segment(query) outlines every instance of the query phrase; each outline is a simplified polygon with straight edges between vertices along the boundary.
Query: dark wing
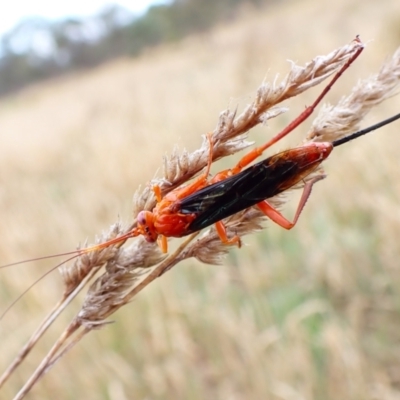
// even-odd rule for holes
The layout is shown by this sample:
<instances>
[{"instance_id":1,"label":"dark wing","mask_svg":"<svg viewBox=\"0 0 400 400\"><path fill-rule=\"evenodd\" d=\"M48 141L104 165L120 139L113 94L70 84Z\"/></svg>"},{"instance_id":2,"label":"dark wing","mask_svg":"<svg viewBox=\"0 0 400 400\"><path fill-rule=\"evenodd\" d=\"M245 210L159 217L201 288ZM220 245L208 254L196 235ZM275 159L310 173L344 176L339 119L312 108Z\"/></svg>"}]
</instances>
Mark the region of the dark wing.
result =
<instances>
[{"instance_id":1,"label":"dark wing","mask_svg":"<svg viewBox=\"0 0 400 400\"><path fill-rule=\"evenodd\" d=\"M237 174L222 181L210 185L181 200L180 207L180 212L185 214L193 213L197 214L196 219L188 226L188 233L200 230L234 214L255 205L260 202L266 199L274 196L287 189L289 180L291 186L301 180L303 175L295 179L299 174L299 167L296 160L290 160L273 156L250 167Z\"/></svg>"}]
</instances>

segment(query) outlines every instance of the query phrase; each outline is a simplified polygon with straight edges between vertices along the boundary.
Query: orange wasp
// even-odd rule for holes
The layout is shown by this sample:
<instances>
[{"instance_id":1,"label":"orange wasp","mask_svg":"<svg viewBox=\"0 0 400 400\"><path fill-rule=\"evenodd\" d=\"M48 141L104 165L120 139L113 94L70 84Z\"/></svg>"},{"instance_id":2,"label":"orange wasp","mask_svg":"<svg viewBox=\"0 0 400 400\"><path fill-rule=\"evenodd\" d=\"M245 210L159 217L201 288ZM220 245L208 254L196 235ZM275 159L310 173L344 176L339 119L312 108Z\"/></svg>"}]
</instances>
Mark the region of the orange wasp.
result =
<instances>
[{"instance_id":1,"label":"orange wasp","mask_svg":"<svg viewBox=\"0 0 400 400\"><path fill-rule=\"evenodd\" d=\"M293 222L288 221L282 214L271 206L265 199L276 195L296 184L313 171L330 153L332 146L328 143L311 143L289 151L281 153L249 169L259 168L262 176L260 165L292 158L292 164L299 163L298 173L293 175L290 180L281 172L270 170L270 175L275 177L265 180L260 175L260 181L266 186L262 196L258 196L259 200L247 202L239 201L246 188L241 189L230 195L237 199L228 205L229 196L221 196L228 202L215 204L210 199L214 197L232 182L239 181L249 173L237 176L267 149L287 135L309 117L337 80L359 55L364 50L358 37L354 40L361 45L335 75L316 100L285 128L265 144L253 150L242 158L235 167L217 173L212 179L208 179L212 162L212 141L209 135L210 153L208 164L204 172L189 185L174 190L162 197L159 185L153 187L157 202L155 208L151 211L140 211L137 217L137 226L127 233L119 237L99 245L80 250L80 254L100 249L127 239L141 235L149 242L158 241L163 252L167 252L167 237L183 237L207 227L215 223L218 234L222 242L228 244L237 243L240 247L240 237L228 238L222 219L257 204L264 214L285 229L291 229L295 224L311 192L312 185L323 177L317 177L306 184ZM220 207L224 212L217 211ZM308 163L302 158L308 158ZM212 214L214 217L205 217Z\"/></svg>"}]
</instances>

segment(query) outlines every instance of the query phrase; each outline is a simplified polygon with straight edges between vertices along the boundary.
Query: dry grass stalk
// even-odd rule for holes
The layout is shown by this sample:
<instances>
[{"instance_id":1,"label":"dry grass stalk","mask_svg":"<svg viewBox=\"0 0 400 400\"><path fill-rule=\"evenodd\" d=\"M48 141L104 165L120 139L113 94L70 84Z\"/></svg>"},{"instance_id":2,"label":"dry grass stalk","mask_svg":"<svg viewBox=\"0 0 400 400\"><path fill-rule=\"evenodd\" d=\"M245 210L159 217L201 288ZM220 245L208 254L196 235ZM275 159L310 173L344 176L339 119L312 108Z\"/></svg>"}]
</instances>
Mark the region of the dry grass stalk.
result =
<instances>
[{"instance_id":1,"label":"dry grass stalk","mask_svg":"<svg viewBox=\"0 0 400 400\"><path fill-rule=\"evenodd\" d=\"M322 106L318 116L314 121L306 138L307 141L332 141L345 136L359 129L360 123L370 110L394 94L398 86L400 78L400 47L388 61L384 63L379 72L366 79L359 81L352 91L347 97L343 97L335 106L326 104Z\"/></svg>"},{"instance_id":2,"label":"dry grass stalk","mask_svg":"<svg viewBox=\"0 0 400 400\"><path fill-rule=\"evenodd\" d=\"M140 237L124 248L123 243L82 256L71 267L64 266L61 271L65 281L66 289L59 307L46 318L40 329L8 370L3 382L9 377L62 309L69 303L102 266L106 270L90 287L80 311L63 333L40 365L18 394L17 399L23 398L46 371L87 333L107 323L106 319L154 280L184 259L194 257L205 263L217 264L230 248L220 242L214 228L210 228L195 241L196 233L187 238L175 252L164 258L157 246L151 245ZM251 145L246 140L248 130L279 114L283 110L277 106L283 101L295 96L316 85L338 70L361 45L357 42L352 42L324 56L318 56L303 67L292 64L292 70L279 85L263 83L257 92L255 100L238 116L236 111L227 110L221 113L218 124L212 135L214 144L213 161L237 152ZM336 107L324 107L306 140L330 141L352 131L371 108L388 97L399 83L400 71L400 51L397 51L391 60L384 65L380 73L357 85L350 96L340 101ZM151 182L160 186L164 194L185 183L205 167L208 156L208 144L205 137L201 148L193 153L184 152L179 155L176 149L172 155L164 160L164 177ZM261 229L266 219L258 209L251 208L229 218L226 222L227 228L242 236ZM151 210L156 203L150 185L134 196L134 215L141 210ZM118 223L103 237L104 241L121 234L121 228ZM273 205L280 207L283 197L268 199Z\"/></svg>"}]
</instances>

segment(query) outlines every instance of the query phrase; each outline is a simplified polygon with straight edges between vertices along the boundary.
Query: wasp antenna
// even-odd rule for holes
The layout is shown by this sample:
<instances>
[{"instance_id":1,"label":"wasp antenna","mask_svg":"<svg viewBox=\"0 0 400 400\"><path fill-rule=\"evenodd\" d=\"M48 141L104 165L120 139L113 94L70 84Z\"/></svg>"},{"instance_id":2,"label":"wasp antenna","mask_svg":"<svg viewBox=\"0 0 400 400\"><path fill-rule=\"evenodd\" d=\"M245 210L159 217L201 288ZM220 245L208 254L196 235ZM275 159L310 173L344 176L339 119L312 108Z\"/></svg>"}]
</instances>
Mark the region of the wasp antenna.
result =
<instances>
[{"instance_id":1,"label":"wasp antenna","mask_svg":"<svg viewBox=\"0 0 400 400\"><path fill-rule=\"evenodd\" d=\"M82 249L80 250L76 250L68 252L51 255L34 258L24 260L7 264L3 265L0 266L0 269L22 264L37 261L54 258L63 256L74 255L71 259L82 254L86 253L86 249ZM69 258L67 261L70 260Z\"/></svg>"},{"instance_id":2,"label":"wasp antenna","mask_svg":"<svg viewBox=\"0 0 400 400\"><path fill-rule=\"evenodd\" d=\"M101 250L110 246L114 244L117 244L125 241L131 238L139 236L141 233L136 227L128 232L120 236L100 244L89 247L84 249L78 250L80 254L84 254L95 251Z\"/></svg>"},{"instance_id":3,"label":"wasp antenna","mask_svg":"<svg viewBox=\"0 0 400 400\"><path fill-rule=\"evenodd\" d=\"M118 237L103 243L89 247L81 249L68 252L60 253L52 255L38 257L24 260L2 265L1 264L0 269L22 264L37 261L59 257L73 255L77 256L104 249L111 245L119 243L131 238L135 237L140 235L140 233L137 229L133 229L127 233Z\"/></svg>"},{"instance_id":4,"label":"wasp antenna","mask_svg":"<svg viewBox=\"0 0 400 400\"><path fill-rule=\"evenodd\" d=\"M2 314L0 314L0 321L3 321L2 320L5 316L18 301L27 293L39 282L52 272L66 263L74 259L80 255L81 254L75 254L74 256L67 259L56 265L46 272L36 280L25 290L4 310ZM43 257L41 258L29 260L31 261L44 259L54 257L62 255L60 253L59 255ZM17 263L6 265L8 266L23 263L21 262ZM64 255L73 254L71 253L76 253L77 251L76 252L64 253Z\"/></svg>"},{"instance_id":5,"label":"wasp antenna","mask_svg":"<svg viewBox=\"0 0 400 400\"><path fill-rule=\"evenodd\" d=\"M357 138L371 132L384 126L400 118L400 113L389 118L371 126L364 129L356 132L337 140L333 141L332 144L335 147L341 145Z\"/></svg>"},{"instance_id":6,"label":"wasp antenna","mask_svg":"<svg viewBox=\"0 0 400 400\"><path fill-rule=\"evenodd\" d=\"M72 255L72 256L53 267L30 285L27 289L12 302L0 316L0 322L11 308L33 287L40 281L52 272L66 263L72 260L81 255L89 253L93 251L100 250L114 244L120 243L128 239L139 235L141 233L136 229L134 229L123 235L100 244L86 248L73 251L46 256L34 258L12 263L7 264L0 266L0 268L4 268L13 266L29 262L38 261L58 257Z\"/></svg>"}]
</instances>

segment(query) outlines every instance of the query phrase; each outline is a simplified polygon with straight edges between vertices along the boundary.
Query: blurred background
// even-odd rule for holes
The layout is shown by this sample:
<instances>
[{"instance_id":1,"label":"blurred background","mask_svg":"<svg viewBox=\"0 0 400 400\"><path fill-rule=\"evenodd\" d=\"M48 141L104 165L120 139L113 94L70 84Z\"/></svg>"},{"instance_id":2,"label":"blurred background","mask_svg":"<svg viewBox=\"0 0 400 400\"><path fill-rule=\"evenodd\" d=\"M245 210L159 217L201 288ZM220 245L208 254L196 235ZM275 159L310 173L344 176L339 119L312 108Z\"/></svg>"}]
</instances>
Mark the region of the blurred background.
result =
<instances>
[{"instance_id":1,"label":"blurred background","mask_svg":"<svg viewBox=\"0 0 400 400\"><path fill-rule=\"evenodd\" d=\"M167 2L107 5L92 1L93 9L79 11L82 4L63 9L25 10L21 5L12 26L2 32L0 58L0 264L70 250L99 234L119 219L128 226L132 221L131 198L138 185L146 185L160 170L163 156L175 148L194 150L201 144L201 135L215 128L221 110L248 105L262 81L283 78L290 69L289 59L301 65L348 42L359 34L368 47L330 92L326 101L334 104L360 80L378 72L382 64L400 45L400 10L393 0L339 0L333 3L310 0L177 0ZM324 166L329 178L317 184L298 224L290 233L269 222L265 231L244 238L244 248L232 250L222 266L213 266L185 261L153 283L132 302L114 315L114 323L88 335L41 380L28 398L89 399L400 399L400 211L400 149L399 121L372 134L335 150ZM62 294L63 285L56 271L38 284L0 321L1 373L27 338ZM0 313L55 261L43 261L0 270ZM80 308L79 300L66 312L2 389L1 399L12 398L62 330ZM286 103L290 111L251 133L251 139L260 144L298 115L320 92L322 85ZM364 127L399 112L400 98L396 95L374 110L364 122ZM271 151L277 151L302 142L312 118ZM283 210L285 215L292 216L299 196L293 195ZM235 158L224 159L224 167L233 165Z\"/></svg>"}]
</instances>

